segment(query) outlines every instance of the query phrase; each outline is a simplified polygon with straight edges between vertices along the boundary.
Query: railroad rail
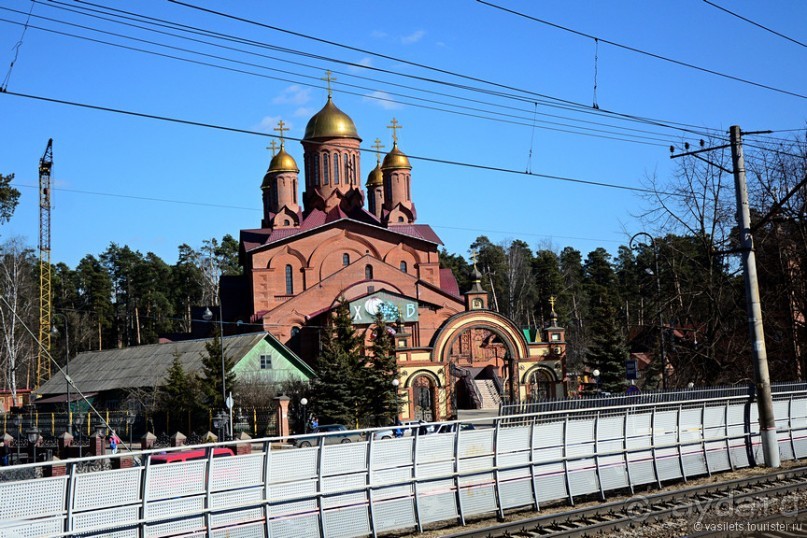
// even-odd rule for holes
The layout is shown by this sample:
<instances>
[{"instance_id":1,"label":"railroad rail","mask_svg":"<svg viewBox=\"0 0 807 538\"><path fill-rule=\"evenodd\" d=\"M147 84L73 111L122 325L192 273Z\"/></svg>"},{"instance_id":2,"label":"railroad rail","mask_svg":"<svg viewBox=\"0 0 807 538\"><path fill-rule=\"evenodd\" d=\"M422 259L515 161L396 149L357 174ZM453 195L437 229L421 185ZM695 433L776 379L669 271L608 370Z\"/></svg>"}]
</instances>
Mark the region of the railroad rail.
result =
<instances>
[{"instance_id":1,"label":"railroad rail","mask_svg":"<svg viewBox=\"0 0 807 538\"><path fill-rule=\"evenodd\" d=\"M757 476L645 495L634 495L629 498L542 516L533 517L445 535L441 538L494 538L506 536L510 538L545 538L590 537L671 519L684 518L693 524L688 531L681 528L681 535L704 537L727 534L721 531L731 528L726 525L704 525L702 521L708 519L711 511L731 512L737 514L736 521L743 512L743 504L751 502L757 502L762 495L767 499L807 490L807 467L798 467ZM778 513L762 518L755 517L756 522L781 520L804 521L805 512L791 506Z\"/></svg>"}]
</instances>

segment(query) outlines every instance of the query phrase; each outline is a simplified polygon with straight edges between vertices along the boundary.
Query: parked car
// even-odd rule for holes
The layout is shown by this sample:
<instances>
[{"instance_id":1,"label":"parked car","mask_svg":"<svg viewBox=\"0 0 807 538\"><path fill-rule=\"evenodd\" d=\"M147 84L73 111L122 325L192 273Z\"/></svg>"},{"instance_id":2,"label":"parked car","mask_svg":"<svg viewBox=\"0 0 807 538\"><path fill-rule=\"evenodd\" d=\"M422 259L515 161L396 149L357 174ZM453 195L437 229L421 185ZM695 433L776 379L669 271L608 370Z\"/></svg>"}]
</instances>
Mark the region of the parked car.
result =
<instances>
[{"instance_id":1,"label":"parked car","mask_svg":"<svg viewBox=\"0 0 807 538\"><path fill-rule=\"evenodd\" d=\"M364 441L363 434L350 430L346 426L339 424L331 424L329 425L320 425L311 432L313 434L330 434L324 436L324 444L340 444ZM316 435L308 435L296 438L291 441L294 446L301 447L311 447L320 443L320 436Z\"/></svg>"},{"instance_id":2,"label":"parked car","mask_svg":"<svg viewBox=\"0 0 807 538\"><path fill-rule=\"evenodd\" d=\"M422 420L405 422L399 425L394 425L386 429L378 430L373 433L373 438L377 440L382 439L389 439L395 437L395 432L397 429L401 429L402 436L410 436L417 432L420 436L435 432L435 425L426 423Z\"/></svg>"},{"instance_id":3,"label":"parked car","mask_svg":"<svg viewBox=\"0 0 807 538\"><path fill-rule=\"evenodd\" d=\"M208 453L206 448L197 448L199 449L186 450L154 455L150 459L150 464L162 464L180 462L204 459L208 457ZM225 447L218 447L213 449L213 457L226 457L235 455L232 449Z\"/></svg>"},{"instance_id":4,"label":"parked car","mask_svg":"<svg viewBox=\"0 0 807 538\"><path fill-rule=\"evenodd\" d=\"M476 429L474 425L469 423L460 423L455 422L451 423L444 423L437 426L435 433L452 433L456 431L459 425L460 431L468 431Z\"/></svg>"}]
</instances>

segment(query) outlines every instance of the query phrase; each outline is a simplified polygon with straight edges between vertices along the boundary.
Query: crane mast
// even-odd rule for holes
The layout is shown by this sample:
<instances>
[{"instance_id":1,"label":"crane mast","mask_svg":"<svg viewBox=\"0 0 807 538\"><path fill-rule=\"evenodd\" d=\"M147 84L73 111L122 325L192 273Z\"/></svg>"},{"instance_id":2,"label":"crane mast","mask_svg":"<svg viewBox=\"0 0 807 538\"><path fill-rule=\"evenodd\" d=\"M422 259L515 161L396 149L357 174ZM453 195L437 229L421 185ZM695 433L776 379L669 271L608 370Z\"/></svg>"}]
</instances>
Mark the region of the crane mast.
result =
<instances>
[{"instance_id":1,"label":"crane mast","mask_svg":"<svg viewBox=\"0 0 807 538\"><path fill-rule=\"evenodd\" d=\"M49 139L46 149L39 163L40 226L39 249L40 294L39 337L40 344L38 351L35 388L37 388L51 376L51 363L49 357L51 346L52 293L51 279L52 275L51 263L51 171L53 163L52 144L52 139Z\"/></svg>"}]
</instances>

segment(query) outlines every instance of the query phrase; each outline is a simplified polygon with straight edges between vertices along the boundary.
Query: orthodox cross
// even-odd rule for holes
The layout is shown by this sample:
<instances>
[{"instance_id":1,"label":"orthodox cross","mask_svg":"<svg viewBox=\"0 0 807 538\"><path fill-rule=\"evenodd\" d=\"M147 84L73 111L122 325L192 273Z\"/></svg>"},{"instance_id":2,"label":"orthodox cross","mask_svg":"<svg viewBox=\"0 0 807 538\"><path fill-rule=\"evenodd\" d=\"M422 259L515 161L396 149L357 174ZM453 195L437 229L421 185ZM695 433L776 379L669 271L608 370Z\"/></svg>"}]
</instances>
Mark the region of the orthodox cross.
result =
<instances>
[{"instance_id":1,"label":"orthodox cross","mask_svg":"<svg viewBox=\"0 0 807 538\"><path fill-rule=\"evenodd\" d=\"M478 259L478 251L476 250L472 250L471 253L470 257L472 261L474 266L476 266Z\"/></svg>"},{"instance_id":2,"label":"orthodox cross","mask_svg":"<svg viewBox=\"0 0 807 538\"><path fill-rule=\"evenodd\" d=\"M549 301L551 308L551 309L552 314L555 314L554 307L556 301L556 297L554 296L550 296Z\"/></svg>"},{"instance_id":3,"label":"orthodox cross","mask_svg":"<svg viewBox=\"0 0 807 538\"><path fill-rule=\"evenodd\" d=\"M376 138L372 147L376 150L377 155L377 159L380 163L381 148L382 150L385 146L380 142L382 141L378 138Z\"/></svg>"},{"instance_id":4,"label":"orthodox cross","mask_svg":"<svg viewBox=\"0 0 807 538\"><path fill-rule=\"evenodd\" d=\"M289 128L285 127L286 124L281 119L278 123L278 127L274 128L274 131L278 131L280 133L281 147L282 148L284 144L284 137L283 132L289 130Z\"/></svg>"},{"instance_id":5,"label":"orthodox cross","mask_svg":"<svg viewBox=\"0 0 807 538\"><path fill-rule=\"evenodd\" d=\"M277 144L276 140L272 139L269 146L268 145L266 149L271 149L273 157L274 156L276 155Z\"/></svg>"},{"instance_id":6,"label":"orthodox cross","mask_svg":"<svg viewBox=\"0 0 807 538\"><path fill-rule=\"evenodd\" d=\"M397 130L403 128L393 116L392 122L391 120L391 125L387 126L387 128L389 128L393 130L393 140L395 144L397 144L398 138L397 134Z\"/></svg>"},{"instance_id":7,"label":"orthodox cross","mask_svg":"<svg viewBox=\"0 0 807 538\"><path fill-rule=\"evenodd\" d=\"M325 80L327 85L328 97L330 99L332 95L331 83L337 79L333 76L330 70L326 70L326 76L321 78L321 80Z\"/></svg>"}]
</instances>

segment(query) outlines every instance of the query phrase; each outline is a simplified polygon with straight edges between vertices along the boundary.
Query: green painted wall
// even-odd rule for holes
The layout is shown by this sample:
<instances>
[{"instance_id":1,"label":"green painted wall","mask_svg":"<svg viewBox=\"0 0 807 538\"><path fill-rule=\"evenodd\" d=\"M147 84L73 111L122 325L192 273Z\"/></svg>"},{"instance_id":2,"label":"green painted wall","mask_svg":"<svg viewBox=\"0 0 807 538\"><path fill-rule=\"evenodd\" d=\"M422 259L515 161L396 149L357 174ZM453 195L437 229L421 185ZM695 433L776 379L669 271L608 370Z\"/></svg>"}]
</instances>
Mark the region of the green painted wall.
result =
<instances>
[{"instance_id":1,"label":"green painted wall","mask_svg":"<svg viewBox=\"0 0 807 538\"><path fill-rule=\"evenodd\" d=\"M271 342L264 338L255 346L234 366L233 370L237 378L248 379L258 378L268 384L275 383L281 383L292 380L310 381L311 376L305 366L298 367L295 359L290 358L285 351L274 347ZM271 357L271 369L261 369L261 355L267 355Z\"/></svg>"}]
</instances>

